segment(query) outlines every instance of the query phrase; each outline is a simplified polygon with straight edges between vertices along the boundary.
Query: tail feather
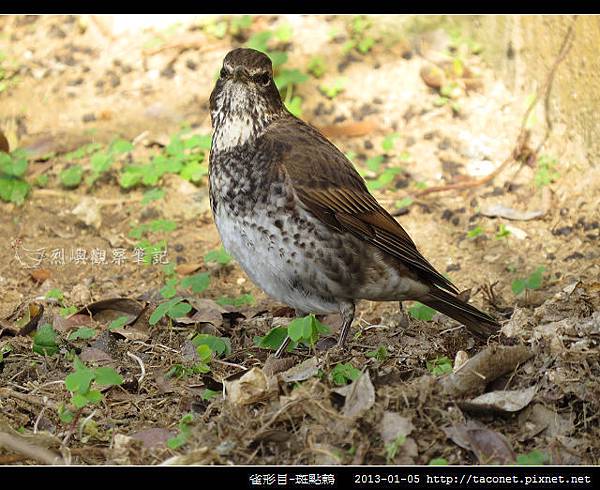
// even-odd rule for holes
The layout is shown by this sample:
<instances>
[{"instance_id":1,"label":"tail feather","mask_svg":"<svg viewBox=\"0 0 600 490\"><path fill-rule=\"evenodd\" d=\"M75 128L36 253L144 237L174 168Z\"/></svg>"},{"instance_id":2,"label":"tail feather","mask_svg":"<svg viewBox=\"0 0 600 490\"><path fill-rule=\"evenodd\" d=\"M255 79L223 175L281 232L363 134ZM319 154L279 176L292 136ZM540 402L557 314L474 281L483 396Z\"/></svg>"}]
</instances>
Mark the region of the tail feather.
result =
<instances>
[{"instance_id":1,"label":"tail feather","mask_svg":"<svg viewBox=\"0 0 600 490\"><path fill-rule=\"evenodd\" d=\"M419 300L424 304L450 317L463 324L473 333L477 335L487 337L498 332L500 328L499 324L495 319L452 294L440 289L434 289L427 294L429 295Z\"/></svg>"}]
</instances>

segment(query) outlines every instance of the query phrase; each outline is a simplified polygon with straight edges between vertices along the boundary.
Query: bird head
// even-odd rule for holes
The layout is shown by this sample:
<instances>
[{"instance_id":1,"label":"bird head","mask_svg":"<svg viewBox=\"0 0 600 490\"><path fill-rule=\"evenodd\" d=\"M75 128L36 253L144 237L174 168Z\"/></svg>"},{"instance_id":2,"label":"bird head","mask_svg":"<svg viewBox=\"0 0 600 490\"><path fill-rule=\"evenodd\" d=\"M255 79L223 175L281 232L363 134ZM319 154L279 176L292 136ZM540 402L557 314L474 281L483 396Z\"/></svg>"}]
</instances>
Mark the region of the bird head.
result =
<instances>
[{"instance_id":1,"label":"bird head","mask_svg":"<svg viewBox=\"0 0 600 490\"><path fill-rule=\"evenodd\" d=\"M215 129L227 119L235 119L250 122L262 128L274 118L286 112L279 93L273 79L272 62L267 55L254 49L238 48L229 52L224 59L219 78L216 83L210 97L210 107L212 122Z\"/></svg>"}]
</instances>

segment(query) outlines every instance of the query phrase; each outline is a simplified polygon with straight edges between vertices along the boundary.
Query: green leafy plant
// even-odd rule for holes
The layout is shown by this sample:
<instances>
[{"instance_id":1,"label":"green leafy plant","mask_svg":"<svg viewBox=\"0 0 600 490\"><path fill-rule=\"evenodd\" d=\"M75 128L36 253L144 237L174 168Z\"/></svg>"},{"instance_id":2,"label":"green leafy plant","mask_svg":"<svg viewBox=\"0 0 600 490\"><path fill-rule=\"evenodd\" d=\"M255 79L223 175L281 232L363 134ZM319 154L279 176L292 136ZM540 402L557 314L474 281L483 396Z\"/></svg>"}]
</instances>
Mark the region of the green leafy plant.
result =
<instances>
[{"instance_id":1,"label":"green leafy plant","mask_svg":"<svg viewBox=\"0 0 600 490\"><path fill-rule=\"evenodd\" d=\"M229 26L226 20L217 21L213 20L206 24L204 31L214 36L219 39L223 39L226 35L228 31Z\"/></svg>"},{"instance_id":2,"label":"green leafy plant","mask_svg":"<svg viewBox=\"0 0 600 490\"><path fill-rule=\"evenodd\" d=\"M32 348L35 353L46 356L52 356L58 353L59 349L57 342L58 335L57 333L50 324L45 324L38 328L33 338L33 344Z\"/></svg>"},{"instance_id":3,"label":"green leafy plant","mask_svg":"<svg viewBox=\"0 0 600 490\"><path fill-rule=\"evenodd\" d=\"M330 378L333 383L337 385L345 385L349 382L357 380L361 376L361 371L353 366L351 363L340 363L335 366L332 370L330 374Z\"/></svg>"},{"instance_id":4,"label":"green leafy plant","mask_svg":"<svg viewBox=\"0 0 600 490\"><path fill-rule=\"evenodd\" d=\"M301 117L303 112L302 106L303 100L300 96L292 96L290 101L285 101L286 108L288 109L291 114L297 117Z\"/></svg>"},{"instance_id":5,"label":"green leafy plant","mask_svg":"<svg viewBox=\"0 0 600 490\"><path fill-rule=\"evenodd\" d=\"M166 253L167 247L167 243L164 239L153 243L146 239L139 241L134 249L134 253L141 263L145 265L149 265L153 263L157 263L158 258Z\"/></svg>"},{"instance_id":6,"label":"green leafy plant","mask_svg":"<svg viewBox=\"0 0 600 490\"><path fill-rule=\"evenodd\" d=\"M129 318L127 316L123 315L122 315L111 321L108 327L108 330L114 330L119 329L123 327L129 322Z\"/></svg>"},{"instance_id":7,"label":"green leafy plant","mask_svg":"<svg viewBox=\"0 0 600 490\"><path fill-rule=\"evenodd\" d=\"M315 77L320 79L325 73L327 68L326 63L323 57L319 56L313 56L309 61L307 67L307 71Z\"/></svg>"},{"instance_id":8,"label":"green leafy plant","mask_svg":"<svg viewBox=\"0 0 600 490\"><path fill-rule=\"evenodd\" d=\"M438 376L446 374L451 373L453 369L452 362L448 357L442 356L427 362L426 366L429 372L434 376Z\"/></svg>"},{"instance_id":9,"label":"green leafy plant","mask_svg":"<svg viewBox=\"0 0 600 490\"><path fill-rule=\"evenodd\" d=\"M18 150L9 154L0 152L0 199L6 202L12 202L18 204L22 204L29 193L30 185L25 181L23 176L27 170L28 162L25 153Z\"/></svg>"},{"instance_id":10,"label":"green leafy plant","mask_svg":"<svg viewBox=\"0 0 600 490\"><path fill-rule=\"evenodd\" d=\"M186 366L179 364L174 364L167 372L165 375L166 378L174 378L179 379L184 378L195 375L204 371L198 371L193 368L195 367Z\"/></svg>"},{"instance_id":11,"label":"green leafy plant","mask_svg":"<svg viewBox=\"0 0 600 490\"><path fill-rule=\"evenodd\" d=\"M150 316L149 321L149 325L155 325L162 319L166 317L172 319L176 319L184 316L191 311L192 307L189 303L186 303L182 297L176 297L158 305Z\"/></svg>"},{"instance_id":12,"label":"green leafy plant","mask_svg":"<svg viewBox=\"0 0 600 490\"><path fill-rule=\"evenodd\" d=\"M206 334L197 334L192 340L192 344L196 347L203 345L208 346L212 352L219 356L227 355L231 353L231 342L229 338L223 337L217 337L212 335Z\"/></svg>"},{"instance_id":13,"label":"green leafy plant","mask_svg":"<svg viewBox=\"0 0 600 490\"><path fill-rule=\"evenodd\" d=\"M1 346L0 347L0 365L3 363L5 355L9 354L13 349L11 345L7 343Z\"/></svg>"},{"instance_id":14,"label":"green leafy plant","mask_svg":"<svg viewBox=\"0 0 600 490\"><path fill-rule=\"evenodd\" d=\"M83 174L83 170L82 166L78 164L74 164L69 166L60 172L59 177L60 181L64 187L70 189L78 187L81 183Z\"/></svg>"},{"instance_id":15,"label":"green leafy plant","mask_svg":"<svg viewBox=\"0 0 600 490\"><path fill-rule=\"evenodd\" d=\"M485 234L485 232L481 226L477 225L471 229L467 232L467 237L470 239L474 239Z\"/></svg>"},{"instance_id":16,"label":"green leafy plant","mask_svg":"<svg viewBox=\"0 0 600 490\"><path fill-rule=\"evenodd\" d=\"M231 18L229 26L229 32L232 36L237 37L241 35L252 26L253 21L252 16L248 15L241 16L236 16Z\"/></svg>"},{"instance_id":17,"label":"green leafy plant","mask_svg":"<svg viewBox=\"0 0 600 490\"><path fill-rule=\"evenodd\" d=\"M498 229L498 230L495 235L496 240L497 239L502 239L507 237L511 235L510 229L509 231L504 223L500 223Z\"/></svg>"},{"instance_id":18,"label":"green leafy plant","mask_svg":"<svg viewBox=\"0 0 600 490\"><path fill-rule=\"evenodd\" d=\"M243 294L239 296L234 298L223 296L216 300L216 303L223 306L228 305L238 307L243 306L250 305L254 304L255 300L254 296L251 294Z\"/></svg>"},{"instance_id":19,"label":"green leafy plant","mask_svg":"<svg viewBox=\"0 0 600 490\"><path fill-rule=\"evenodd\" d=\"M210 281L210 277L209 273L205 272L201 272L184 278L181 282L181 286L184 288L191 289L195 293L201 293L209 287Z\"/></svg>"},{"instance_id":20,"label":"green leafy plant","mask_svg":"<svg viewBox=\"0 0 600 490\"><path fill-rule=\"evenodd\" d=\"M450 40L449 46L450 50L450 55L464 47L468 52L475 55L480 54L483 49L483 45L474 40L471 36L463 32L460 27L454 26L447 29Z\"/></svg>"},{"instance_id":21,"label":"green leafy plant","mask_svg":"<svg viewBox=\"0 0 600 490\"><path fill-rule=\"evenodd\" d=\"M405 197L395 202L395 207L399 209L403 208L407 208L411 206L414 202L412 198L410 197Z\"/></svg>"},{"instance_id":22,"label":"green leafy plant","mask_svg":"<svg viewBox=\"0 0 600 490\"><path fill-rule=\"evenodd\" d=\"M386 459L388 463L391 463L395 458L398 453L398 451L402 445L406 442L406 437L403 435L399 435L392 441L385 446L386 454Z\"/></svg>"},{"instance_id":23,"label":"green leafy plant","mask_svg":"<svg viewBox=\"0 0 600 490\"><path fill-rule=\"evenodd\" d=\"M529 452L529 453L517 455L516 460L517 465L542 465L546 464L550 462L550 458L548 454L544 452L540 451L536 449Z\"/></svg>"},{"instance_id":24,"label":"green leafy plant","mask_svg":"<svg viewBox=\"0 0 600 490\"><path fill-rule=\"evenodd\" d=\"M204 260L207 262L215 262L221 265L225 265L229 264L232 259L232 257L227 253L223 247L218 248L220 249L213 250L204 255Z\"/></svg>"},{"instance_id":25,"label":"green leafy plant","mask_svg":"<svg viewBox=\"0 0 600 490\"><path fill-rule=\"evenodd\" d=\"M527 290L533 290L538 289L541 285L543 281L543 274L546 267L540 266L526 278L522 278L514 280L511 285L511 289L516 296Z\"/></svg>"},{"instance_id":26,"label":"green leafy plant","mask_svg":"<svg viewBox=\"0 0 600 490\"><path fill-rule=\"evenodd\" d=\"M389 355L388 351L386 347L382 345L383 346L379 346L377 350L370 351L366 353L366 357L373 358L381 362L385 361L389 356Z\"/></svg>"},{"instance_id":27,"label":"green leafy plant","mask_svg":"<svg viewBox=\"0 0 600 490\"><path fill-rule=\"evenodd\" d=\"M176 277L167 281L165 285L160 289L160 293L163 298L168 299L174 297L177 293L177 288L179 281Z\"/></svg>"},{"instance_id":28,"label":"green leafy plant","mask_svg":"<svg viewBox=\"0 0 600 490\"><path fill-rule=\"evenodd\" d=\"M378 172L380 169L381 165L384 161L385 159L383 155L378 155L368 159L365 161L365 165L370 171L374 172Z\"/></svg>"},{"instance_id":29,"label":"green leafy plant","mask_svg":"<svg viewBox=\"0 0 600 490\"><path fill-rule=\"evenodd\" d=\"M93 155L90 159L90 163L91 173L86 179L86 183L89 185L93 185L98 178L103 174L107 172L111 167L113 163L113 155L109 153L99 152Z\"/></svg>"},{"instance_id":30,"label":"green leafy plant","mask_svg":"<svg viewBox=\"0 0 600 490\"><path fill-rule=\"evenodd\" d=\"M287 327L279 326L281 327L275 327L268 332L265 336L255 336L253 340L256 346L263 348L272 350L276 350L280 347L287 336L288 331ZM290 345L287 350L290 351L294 349L297 344L294 342L290 342Z\"/></svg>"},{"instance_id":31,"label":"green leafy plant","mask_svg":"<svg viewBox=\"0 0 600 490\"><path fill-rule=\"evenodd\" d=\"M189 129L185 128L172 136L170 141L161 154L154 155L148 163L140 165L132 165L126 166L120 176L119 183L125 189L131 188L138 185L155 186L165 174L177 174L184 179L194 182L199 182L208 172L207 166L202 164L205 160L211 144L211 137L207 135L194 135L188 138L182 138Z\"/></svg>"},{"instance_id":32,"label":"green leafy plant","mask_svg":"<svg viewBox=\"0 0 600 490\"><path fill-rule=\"evenodd\" d=\"M70 333L66 340L72 341L80 339L90 339L96 336L97 332L95 329L87 327L81 327L76 330Z\"/></svg>"},{"instance_id":33,"label":"green leafy plant","mask_svg":"<svg viewBox=\"0 0 600 490\"><path fill-rule=\"evenodd\" d=\"M335 98L338 95L345 90L345 88L347 81L346 77L341 77L336 79L332 82L327 84L321 84L319 87L320 91L326 96L331 99Z\"/></svg>"},{"instance_id":34,"label":"green leafy plant","mask_svg":"<svg viewBox=\"0 0 600 490\"><path fill-rule=\"evenodd\" d=\"M185 445L191 433L191 428L194 417L192 413L188 413L183 416L180 420L179 425L179 430L178 434L174 437L167 440L167 446L171 449L177 449Z\"/></svg>"},{"instance_id":35,"label":"green leafy plant","mask_svg":"<svg viewBox=\"0 0 600 490\"><path fill-rule=\"evenodd\" d=\"M49 181L49 178L47 174L41 174L37 176L36 176L34 180L34 185L40 188L43 188L47 186Z\"/></svg>"},{"instance_id":36,"label":"green leafy plant","mask_svg":"<svg viewBox=\"0 0 600 490\"><path fill-rule=\"evenodd\" d=\"M412 306L408 308L408 312L411 317L418 320L431 321L436 312L437 311L419 302L415 302Z\"/></svg>"},{"instance_id":37,"label":"green leafy plant","mask_svg":"<svg viewBox=\"0 0 600 490\"><path fill-rule=\"evenodd\" d=\"M201 396L202 400L208 401L214 398L220 394L220 392L206 388L203 392Z\"/></svg>"},{"instance_id":38,"label":"green leafy plant","mask_svg":"<svg viewBox=\"0 0 600 490\"><path fill-rule=\"evenodd\" d=\"M395 145L395 141L400 137L399 133L394 132L387 135L385 137L382 142L382 147L383 151L388 152L392 151L394 149Z\"/></svg>"},{"instance_id":39,"label":"green leafy plant","mask_svg":"<svg viewBox=\"0 0 600 490\"><path fill-rule=\"evenodd\" d=\"M557 180L560 176L559 172L556 169L558 162L557 160L548 156L539 156L537 163L537 170L534 176L534 182L536 187L540 188L545 186Z\"/></svg>"},{"instance_id":40,"label":"green leafy plant","mask_svg":"<svg viewBox=\"0 0 600 490\"><path fill-rule=\"evenodd\" d=\"M87 405L99 403L104 397L97 388L102 386L107 387L123 384L123 379L113 368L107 367L89 368L75 355L73 362L74 372L70 373L65 379L65 385L67 389L71 394L71 402L74 407L80 411ZM61 420L64 416L69 417L69 412L63 409Z\"/></svg>"},{"instance_id":41,"label":"green leafy plant","mask_svg":"<svg viewBox=\"0 0 600 490\"><path fill-rule=\"evenodd\" d=\"M156 233L164 232L167 233L174 231L177 227L177 224L171 220L157 219L147 223L145 223L131 229L129 236L136 239L141 239L143 235L149 232Z\"/></svg>"},{"instance_id":42,"label":"green leafy plant","mask_svg":"<svg viewBox=\"0 0 600 490\"><path fill-rule=\"evenodd\" d=\"M77 312L78 310L77 306L72 305L70 306L64 306L60 308L59 313L62 317L67 317Z\"/></svg>"},{"instance_id":43,"label":"green leafy plant","mask_svg":"<svg viewBox=\"0 0 600 490\"><path fill-rule=\"evenodd\" d=\"M79 160L84 158L101 149L102 145L98 143L91 143L82 146L75 150L64 155L64 159L67 161L75 160Z\"/></svg>"},{"instance_id":44,"label":"green leafy plant","mask_svg":"<svg viewBox=\"0 0 600 490\"><path fill-rule=\"evenodd\" d=\"M440 466L449 465L449 463L447 459L443 458L434 458L429 461L428 465L435 466Z\"/></svg>"},{"instance_id":45,"label":"green leafy plant","mask_svg":"<svg viewBox=\"0 0 600 490\"><path fill-rule=\"evenodd\" d=\"M61 290L57 288L53 288L46 293L45 296L46 299L55 299L59 302L62 302L64 298L64 294Z\"/></svg>"},{"instance_id":46,"label":"green leafy plant","mask_svg":"<svg viewBox=\"0 0 600 490\"><path fill-rule=\"evenodd\" d=\"M194 365L193 369L194 373L206 373L210 371L209 363L212 357L213 353L212 349L206 344L201 344L196 347L196 351L199 357L199 362Z\"/></svg>"},{"instance_id":47,"label":"green leafy plant","mask_svg":"<svg viewBox=\"0 0 600 490\"><path fill-rule=\"evenodd\" d=\"M353 17L348 24L347 28L351 39L344 44L343 51L346 53L355 50L359 53L364 55L370 51L376 42L375 38L369 34L369 31L372 26L371 20L365 16L359 15Z\"/></svg>"},{"instance_id":48,"label":"green leafy plant","mask_svg":"<svg viewBox=\"0 0 600 490\"><path fill-rule=\"evenodd\" d=\"M141 203L142 205L146 205L152 202L163 198L165 194L165 190L163 189L158 188L154 188L145 192L142 199Z\"/></svg>"},{"instance_id":49,"label":"green leafy plant","mask_svg":"<svg viewBox=\"0 0 600 490\"><path fill-rule=\"evenodd\" d=\"M370 190L380 190L386 188L393 183L397 175L401 174L403 171L403 169L398 167L391 167L386 169L374 180L367 180L367 188Z\"/></svg>"},{"instance_id":50,"label":"green leafy plant","mask_svg":"<svg viewBox=\"0 0 600 490\"><path fill-rule=\"evenodd\" d=\"M295 342L301 342L312 347L318 339L320 335L330 333L329 327L323 324L312 314L310 315L292 320L288 326L288 334L291 340Z\"/></svg>"}]
</instances>

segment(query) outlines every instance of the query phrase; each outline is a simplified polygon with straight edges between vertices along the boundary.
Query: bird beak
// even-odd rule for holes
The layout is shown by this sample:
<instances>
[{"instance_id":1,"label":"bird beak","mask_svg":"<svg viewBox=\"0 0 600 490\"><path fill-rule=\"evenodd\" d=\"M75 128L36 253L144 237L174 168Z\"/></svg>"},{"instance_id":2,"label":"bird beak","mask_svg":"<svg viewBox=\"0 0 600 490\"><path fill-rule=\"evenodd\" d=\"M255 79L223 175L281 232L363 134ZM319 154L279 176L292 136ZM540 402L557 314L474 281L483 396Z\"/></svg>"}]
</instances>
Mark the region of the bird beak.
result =
<instances>
[{"instance_id":1,"label":"bird beak","mask_svg":"<svg viewBox=\"0 0 600 490\"><path fill-rule=\"evenodd\" d=\"M239 66L235 68L233 74L233 80L236 81L242 81L244 77L244 68L240 66Z\"/></svg>"}]
</instances>

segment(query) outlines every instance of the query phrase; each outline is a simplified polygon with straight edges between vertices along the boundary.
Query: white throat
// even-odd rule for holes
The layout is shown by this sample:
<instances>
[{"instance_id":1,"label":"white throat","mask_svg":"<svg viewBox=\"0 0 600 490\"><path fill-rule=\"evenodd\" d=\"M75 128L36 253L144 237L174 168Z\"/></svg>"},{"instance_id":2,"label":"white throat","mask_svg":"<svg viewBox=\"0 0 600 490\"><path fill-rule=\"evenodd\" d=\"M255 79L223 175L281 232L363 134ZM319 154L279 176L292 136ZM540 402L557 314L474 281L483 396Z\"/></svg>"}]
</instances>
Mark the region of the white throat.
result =
<instances>
[{"instance_id":1,"label":"white throat","mask_svg":"<svg viewBox=\"0 0 600 490\"><path fill-rule=\"evenodd\" d=\"M253 137L254 129L254 124L249 114L235 114L223 119L215 129L213 140L213 144L214 148L220 151L224 151L245 143Z\"/></svg>"}]
</instances>

